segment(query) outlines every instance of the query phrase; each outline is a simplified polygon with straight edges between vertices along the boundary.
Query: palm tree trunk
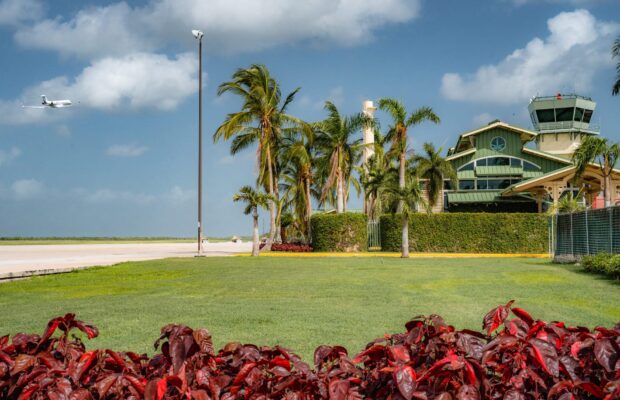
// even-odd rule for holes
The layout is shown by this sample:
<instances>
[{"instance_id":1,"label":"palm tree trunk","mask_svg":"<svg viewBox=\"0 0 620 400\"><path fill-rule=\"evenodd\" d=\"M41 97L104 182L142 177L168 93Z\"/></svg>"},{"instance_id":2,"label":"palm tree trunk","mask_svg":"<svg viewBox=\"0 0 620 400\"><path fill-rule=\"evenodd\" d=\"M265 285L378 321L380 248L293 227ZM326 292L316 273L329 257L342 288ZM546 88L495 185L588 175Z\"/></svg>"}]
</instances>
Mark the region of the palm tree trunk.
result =
<instances>
[{"instance_id":1,"label":"palm tree trunk","mask_svg":"<svg viewBox=\"0 0 620 400\"><path fill-rule=\"evenodd\" d=\"M611 205L611 186L610 177L611 173L604 176L604 201L605 207L610 207Z\"/></svg>"},{"instance_id":2,"label":"palm tree trunk","mask_svg":"<svg viewBox=\"0 0 620 400\"><path fill-rule=\"evenodd\" d=\"M337 213L343 213L344 209L344 188L342 175L341 170L338 172L337 181Z\"/></svg>"},{"instance_id":3,"label":"palm tree trunk","mask_svg":"<svg viewBox=\"0 0 620 400\"><path fill-rule=\"evenodd\" d=\"M400 154L399 161L399 188L404 189L406 185L405 178L406 158L406 154L404 151ZM404 205L403 200L401 200L398 205L397 213L402 213Z\"/></svg>"},{"instance_id":4,"label":"palm tree trunk","mask_svg":"<svg viewBox=\"0 0 620 400\"><path fill-rule=\"evenodd\" d=\"M306 189L305 187L306 193L306 213L308 242L310 243L311 241L311 226L310 222L312 214L311 193L311 183L309 178L306 178L305 181Z\"/></svg>"},{"instance_id":5,"label":"palm tree trunk","mask_svg":"<svg viewBox=\"0 0 620 400\"><path fill-rule=\"evenodd\" d=\"M273 200L269 200L270 218L270 228L269 237L263 249L265 251L270 251L273 243L276 231L276 216L275 203ZM273 170L272 168L271 149L268 143L266 147L267 157L268 171L268 175L269 183L268 181L269 194L273 196L274 194Z\"/></svg>"},{"instance_id":6,"label":"palm tree trunk","mask_svg":"<svg viewBox=\"0 0 620 400\"><path fill-rule=\"evenodd\" d=\"M408 234L409 220L407 215L403 213L402 216L402 238L401 253L402 251L401 257L404 258L409 258L409 241Z\"/></svg>"},{"instance_id":7,"label":"palm tree trunk","mask_svg":"<svg viewBox=\"0 0 620 400\"><path fill-rule=\"evenodd\" d=\"M281 226L281 214L282 210L280 206L278 206L276 211L275 228L276 226L275 237L275 243L282 243ZM279 187L278 183L279 181L279 177L275 175L274 180L274 195L276 199L278 204L280 199L279 194Z\"/></svg>"},{"instance_id":8,"label":"palm tree trunk","mask_svg":"<svg viewBox=\"0 0 620 400\"><path fill-rule=\"evenodd\" d=\"M252 256L258 256L259 254L259 233L258 214L257 209L258 208L254 207L253 212L253 239L252 252Z\"/></svg>"}]
</instances>

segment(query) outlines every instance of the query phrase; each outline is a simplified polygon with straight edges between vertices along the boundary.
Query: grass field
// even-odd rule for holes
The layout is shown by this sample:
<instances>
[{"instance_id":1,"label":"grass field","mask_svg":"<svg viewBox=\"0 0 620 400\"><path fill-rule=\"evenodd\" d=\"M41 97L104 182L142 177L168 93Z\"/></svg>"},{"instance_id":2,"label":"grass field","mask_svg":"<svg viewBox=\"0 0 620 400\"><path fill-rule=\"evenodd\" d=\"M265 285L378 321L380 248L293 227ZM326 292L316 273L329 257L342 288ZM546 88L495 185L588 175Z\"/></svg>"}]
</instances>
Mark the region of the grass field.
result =
<instances>
[{"instance_id":1,"label":"grass field","mask_svg":"<svg viewBox=\"0 0 620 400\"><path fill-rule=\"evenodd\" d=\"M209 328L218 348L230 340L269 345L280 344L293 349L309 360L314 348L320 344L342 344L355 353L372 339L388 332L402 332L405 321L419 314L438 313L456 327L479 329L483 315L494 306L512 299L535 316L548 320L561 319L571 324L611 326L620 320L620 282L580 272L579 267L555 265L541 259L513 258L455 259L339 258L268 258L230 257L226 258L178 259L126 263L112 267L98 268L62 275L40 277L0 284L0 335L20 331L41 333L50 317L73 311L81 318L98 326L102 335L88 346L151 352L161 326L173 322Z\"/></svg>"}]
</instances>

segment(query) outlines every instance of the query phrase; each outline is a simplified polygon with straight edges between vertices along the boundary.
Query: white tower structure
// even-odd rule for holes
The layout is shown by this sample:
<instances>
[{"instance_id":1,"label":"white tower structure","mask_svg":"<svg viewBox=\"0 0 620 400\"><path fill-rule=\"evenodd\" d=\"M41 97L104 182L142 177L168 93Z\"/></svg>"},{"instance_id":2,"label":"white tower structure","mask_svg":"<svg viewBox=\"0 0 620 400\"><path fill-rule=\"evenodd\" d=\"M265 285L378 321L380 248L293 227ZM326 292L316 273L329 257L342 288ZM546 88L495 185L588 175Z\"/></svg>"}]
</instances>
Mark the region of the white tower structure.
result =
<instances>
[{"instance_id":1,"label":"white tower structure","mask_svg":"<svg viewBox=\"0 0 620 400\"><path fill-rule=\"evenodd\" d=\"M374 144L374 129L368 125L364 127L362 132L363 134L363 141L364 145L363 154L363 163L365 166L368 160L374 153L374 147L371 145ZM373 118L376 108L371 100L365 100L362 105L363 106L362 111L367 117Z\"/></svg>"}]
</instances>

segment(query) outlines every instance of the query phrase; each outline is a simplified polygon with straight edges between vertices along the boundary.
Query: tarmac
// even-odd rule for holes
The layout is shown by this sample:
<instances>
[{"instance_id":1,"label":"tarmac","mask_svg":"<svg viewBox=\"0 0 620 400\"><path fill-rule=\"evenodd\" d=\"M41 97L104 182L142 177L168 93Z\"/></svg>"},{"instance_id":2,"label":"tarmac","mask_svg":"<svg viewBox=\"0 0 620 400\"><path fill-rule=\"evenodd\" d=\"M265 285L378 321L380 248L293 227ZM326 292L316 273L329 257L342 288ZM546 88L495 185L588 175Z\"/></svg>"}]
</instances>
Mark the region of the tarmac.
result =
<instances>
[{"instance_id":1,"label":"tarmac","mask_svg":"<svg viewBox=\"0 0 620 400\"><path fill-rule=\"evenodd\" d=\"M118 244L109 243L105 244L38 245L0 245L0 280L24 278L29 276L62 273L95 266L107 266L129 261L139 261L177 257L194 257L197 253L197 245L193 243L140 243L132 244L124 243ZM205 243L203 256L227 256L251 251L251 242L240 243L225 242L221 243Z\"/></svg>"}]
</instances>

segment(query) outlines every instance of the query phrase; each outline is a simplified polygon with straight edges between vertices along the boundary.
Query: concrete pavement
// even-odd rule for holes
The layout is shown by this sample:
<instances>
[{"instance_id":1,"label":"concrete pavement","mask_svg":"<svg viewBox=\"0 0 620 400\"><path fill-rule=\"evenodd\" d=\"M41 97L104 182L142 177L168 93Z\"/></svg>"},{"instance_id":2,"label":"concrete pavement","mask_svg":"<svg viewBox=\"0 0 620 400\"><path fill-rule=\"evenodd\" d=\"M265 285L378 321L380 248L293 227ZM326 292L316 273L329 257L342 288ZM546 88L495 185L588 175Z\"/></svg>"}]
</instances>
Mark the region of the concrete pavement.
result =
<instances>
[{"instance_id":1,"label":"concrete pavement","mask_svg":"<svg viewBox=\"0 0 620 400\"><path fill-rule=\"evenodd\" d=\"M67 272L77 269L86 268L94 266L106 266L128 261L137 261L177 257L193 257L196 253L196 243L153 243L119 244L109 243L105 244L42 245L14 245L0 246L0 279L12 279L36 275ZM251 242L241 243L223 242L225 243L211 243L205 244L205 256L222 256L251 251Z\"/></svg>"}]
</instances>

